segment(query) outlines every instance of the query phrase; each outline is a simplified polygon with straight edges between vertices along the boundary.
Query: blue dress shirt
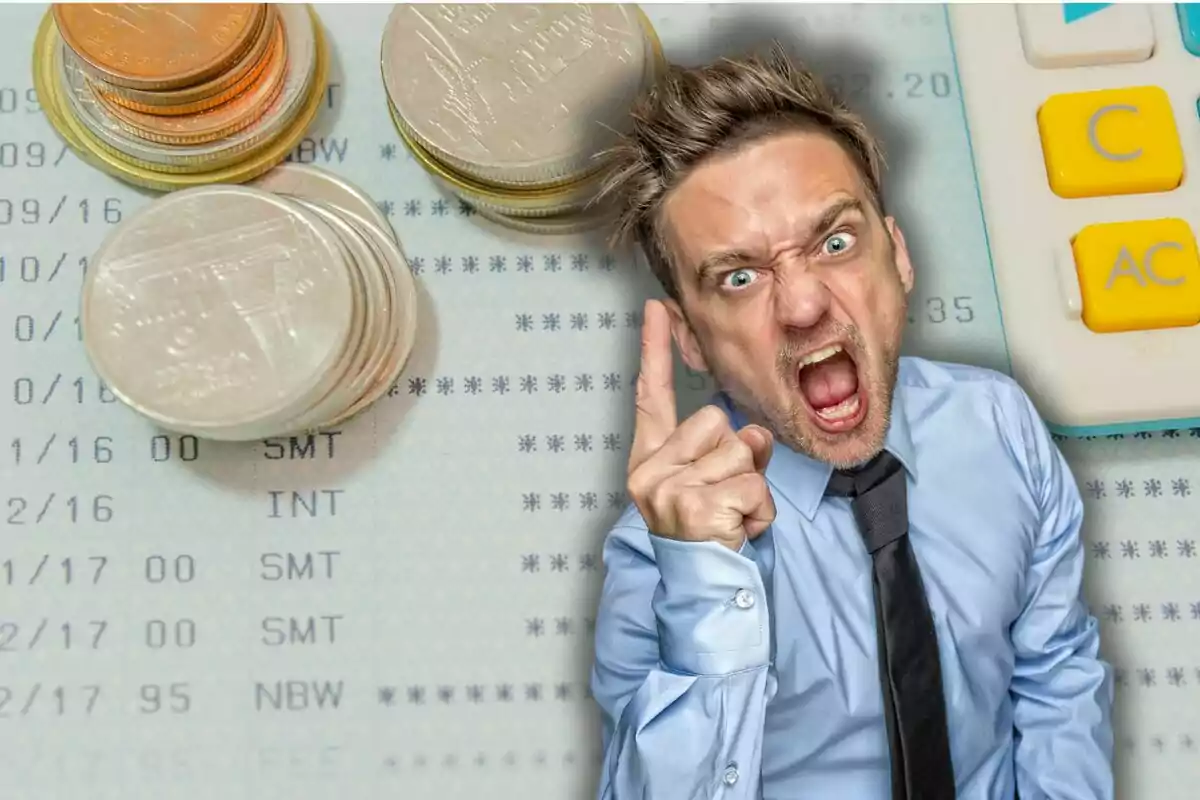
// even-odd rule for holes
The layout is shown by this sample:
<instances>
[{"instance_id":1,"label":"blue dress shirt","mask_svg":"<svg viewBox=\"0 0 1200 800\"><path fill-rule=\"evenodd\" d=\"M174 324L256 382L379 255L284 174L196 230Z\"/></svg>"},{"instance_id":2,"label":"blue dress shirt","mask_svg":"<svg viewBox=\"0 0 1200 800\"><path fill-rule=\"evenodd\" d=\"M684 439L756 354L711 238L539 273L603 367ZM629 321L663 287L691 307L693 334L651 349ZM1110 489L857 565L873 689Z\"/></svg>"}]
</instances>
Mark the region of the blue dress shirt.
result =
<instances>
[{"instance_id":1,"label":"blue dress shirt","mask_svg":"<svg viewBox=\"0 0 1200 800\"><path fill-rule=\"evenodd\" d=\"M592 688L605 720L600 800L888 800L890 767L877 660L871 565L846 498L823 497L832 468L777 444L766 474L778 511L772 527L737 552L712 542L679 542L650 534L635 507L626 511L608 535L603 553L607 571L597 619ZM1112 800L1111 670L1099 657L1098 626L1080 596L1084 556L1080 533L1082 505L1075 479L1028 398L1008 376L981 368L902 358L886 446L906 467L911 538L937 627L953 760L959 800L1051 800ZM717 397L737 428L746 423L723 395Z\"/></svg>"}]
</instances>

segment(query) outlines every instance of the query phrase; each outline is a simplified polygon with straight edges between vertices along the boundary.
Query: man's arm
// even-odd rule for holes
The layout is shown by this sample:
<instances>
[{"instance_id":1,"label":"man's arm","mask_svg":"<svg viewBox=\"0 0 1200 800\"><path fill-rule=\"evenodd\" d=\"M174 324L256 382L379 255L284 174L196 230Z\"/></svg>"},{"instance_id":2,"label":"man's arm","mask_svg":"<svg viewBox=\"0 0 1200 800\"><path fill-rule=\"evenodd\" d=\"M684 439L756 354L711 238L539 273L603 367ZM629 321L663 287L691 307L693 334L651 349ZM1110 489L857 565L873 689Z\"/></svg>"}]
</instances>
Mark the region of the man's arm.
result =
<instances>
[{"instance_id":1,"label":"man's arm","mask_svg":"<svg viewBox=\"0 0 1200 800\"><path fill-rule=\"evenodd\" d=\"M1011 691L1014 702L1016 779L1020 800L1111 800L1114 793L1112 766L1113 736L1111 724L1112 688L1110 667L1099 657L1099 627L1081 597L1085 549L1080 535L1084 509L1074 477L1029 399L1020 391L1020 406L1014 415L1027 458L1031 485L1042 513L1026 584L1026 604L1010 631L1016 659Z\"/></svg>"},{"instance_id":2,"label":"man's arm","mask_svg":"<svg viewBox=\"0 0 1200 800\"><path fill-rule=\"evenodd\" d=\"M600 800L635 800L667 798L674 800L756 800L761 797L761 753L766 704L776 685L768 673L770 649L769 617L762 578L748 542L739 553L715 542L678 542L620 526L609 535L604 554L607 573L597 618L592 691L603 713L604 759L598 795Z\"/></svg>"}]
</instances>

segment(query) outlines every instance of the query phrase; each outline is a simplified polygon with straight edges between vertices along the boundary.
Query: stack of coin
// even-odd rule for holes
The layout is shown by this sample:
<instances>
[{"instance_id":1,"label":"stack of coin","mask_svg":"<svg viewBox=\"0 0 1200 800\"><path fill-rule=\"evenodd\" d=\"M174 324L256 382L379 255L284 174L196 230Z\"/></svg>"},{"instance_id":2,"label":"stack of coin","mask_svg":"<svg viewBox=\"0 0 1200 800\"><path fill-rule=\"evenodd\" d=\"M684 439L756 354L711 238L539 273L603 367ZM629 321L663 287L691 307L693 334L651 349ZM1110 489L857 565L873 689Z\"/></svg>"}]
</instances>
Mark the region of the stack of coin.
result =
<instances>
[{"instance_id":1,"label":"stack of coin","mask_svg":"<svg viewBox=\"0 0 1200 800\"><path fill-rule=\"evenodd\" d=\"M314 168L286 164L247 185L214 185L190 188L160 197L118 225L107 237L89 264L83 291L80 320L85 349L95 371L121 401L161 428L215 440L244 441L316 431L341 424L383 396L399 377L414 343L417 314L415 284L397 240L369 197L336 176Z\"/></svg>"},{"instance_id":2,"label":"stack of coin","mask_svg":"<svg viewBox=\"0 0 1200 800\"><path fill-rule=\"evenodd\" d=\"M131 184L162 191L214 183L243 183L280 163L303 136L317 114L326 86L330 58L319 20L307 6L254 3L171 3L132 5L80 3L52 5L39 31L34 54L34 82L50 122L67 144L87 162Z\"/></svg>"},{"instance_id":3,"label":"stack of coin","mask_svg":"<svg viewBox=\"0 0 1200 800\"><path fill-rule=\"evenodd\" d=\"M438 185L477 210L480 215L508 227L536 233L566 233L604 223L609 213L594 203L603 175L603 153L629 125L629 110L637 94L657 77L665 63L653 26L637 6L609 4L447 4L441 5L403 4L391 11L383 36L381 66L392 118L403 143Z\"/></svg>"}]
</instances>

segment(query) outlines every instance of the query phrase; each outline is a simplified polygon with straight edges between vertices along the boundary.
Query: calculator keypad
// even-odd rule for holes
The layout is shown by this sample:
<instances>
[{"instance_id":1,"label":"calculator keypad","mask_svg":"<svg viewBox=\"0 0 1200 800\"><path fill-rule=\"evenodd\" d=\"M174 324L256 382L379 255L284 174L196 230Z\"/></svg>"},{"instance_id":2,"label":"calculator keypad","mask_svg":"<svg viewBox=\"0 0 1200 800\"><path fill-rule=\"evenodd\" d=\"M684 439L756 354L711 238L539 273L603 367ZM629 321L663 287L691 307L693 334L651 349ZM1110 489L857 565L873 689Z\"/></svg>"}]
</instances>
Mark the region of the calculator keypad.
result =
<instances>
[{"instance_id":1,"label":"calculator keypad","mask_svg":"<svg viewBox=\"0 0 1200 800\"><path fill-rule=\"evenodd\" d=\"M1180 186L1184 171L1184 157L1169 97L1160 87L1148 86L1053 95L1038 110L1037 121L1050 188L1061 197L1074 198L1170 191Z\"/></svg>"},{"instance_id":2,"label":"calculator keypad","mask_svg":"<svg viewBox=\"0 0 1200 800\"><path fill-rule=\"evenodd\" d=\"M1176 13L1179 24L1183 44L1186 50L1193 55L1200 56L1200 4L1190 3L1176 4Z\"/></svg>"},{"instance_id":3,"label":"calculator keypad","mask_svg":"<svg viewBox=\"0 0 1200 800\"><path fill-rule=\"evenodd\" d=\"M1177 189L1185 178L1185 160L1179 130L1168 94L1158 86L1120 87L1120 72L1113 72L1113 88L1051 95L1037 111L1037 123L1049 188L1061 198L1072 199L1167 192ZM1082 301L1082 322L1095 333L1114 333L1200 324L1200 259L1191 226L1180 218L1105 222L1087 226L1073 235L1070 245ZM1148 5L1103 3L1059 3L1015 6L1026 61L1043 70L1140 62L1152 58L1157 40ZM1176 17L1183 46L1189 53L1200 56L1200 4L1176 4Z\"/></svg>"},{"instance_id":4,"label":"calculator keypad","mask_svg":"<svg viewBox=\"0 0 1200 800\"><path fill-rule=\"evenodd\" d=\"M1189 225L1181 219L1159 219L1089 225L1078 233L1072 244L1082 299L1082 321L1090 329L1100 334L1193 325L1200 323L1200 260L1195 239Z\"/></svg>"},{"instance_id":5,"label":"calculator keypad","mask_svg":"<svg viewBox=\"0 0 1200 800\"><path fill-rule=\"evenodd\" d=\"M1045 69L1093 66L1144 61L1151 57L1155 44L1154 30L1149 10L1145 5L1128 4L1050 3L1017 5L1018 22L1026 60L1035 67Z\"/></svg>"}]
</instances>

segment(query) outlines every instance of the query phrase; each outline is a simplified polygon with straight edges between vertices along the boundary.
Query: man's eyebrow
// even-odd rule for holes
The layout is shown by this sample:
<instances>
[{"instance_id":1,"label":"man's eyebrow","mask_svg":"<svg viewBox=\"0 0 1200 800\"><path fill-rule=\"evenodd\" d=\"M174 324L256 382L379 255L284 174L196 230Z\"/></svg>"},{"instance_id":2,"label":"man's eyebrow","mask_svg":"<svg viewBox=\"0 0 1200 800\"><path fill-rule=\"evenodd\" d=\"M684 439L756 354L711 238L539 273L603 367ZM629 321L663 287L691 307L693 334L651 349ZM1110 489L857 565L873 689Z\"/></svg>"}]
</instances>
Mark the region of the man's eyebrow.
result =
<instances>
[{"instance_id":1,"label":"man's eyebrow","mask_svg":"<svg viewBox=\"0 0 1200 800\"><path fill-rule=\"evenodd\" d=\"M853 212L865 216L865 209L862 201L852 197L844 197L838 199L825 209L821 213L805 238L809 240L827 233L845 213ZM712 252L702 259L696 270L697 280L704 281L714 273L724 269L740 267L752 262L755 258L745 251L732 250Z\"/></svg>"},{"instance_id":2,"label":"man's eyebrow","mask_svg":"<svg viewBox=\"0 0 1200 800\"><path fill-rule=\"evenodd\" d=\"M699 281L703 281L712 276L712 274L727 268L743 266L752 261L752 257L748 253L741 251L718 251L708 255L699 263L696 273Z\"/></svg>"},{"instance_id":3,"label":"man's eyebrow","mask_svg":"<svg viewBox=\"0 0 1200 800\"><path fill-rule=\"evenodd\" d=\"M865 209L863 203L855 197L844 197L836 201L823 211L811 229L807 239L812 239L823 235L836 224L840 217L848 213L853 212L865 217Z\"/></svg>"}]
</instances>

